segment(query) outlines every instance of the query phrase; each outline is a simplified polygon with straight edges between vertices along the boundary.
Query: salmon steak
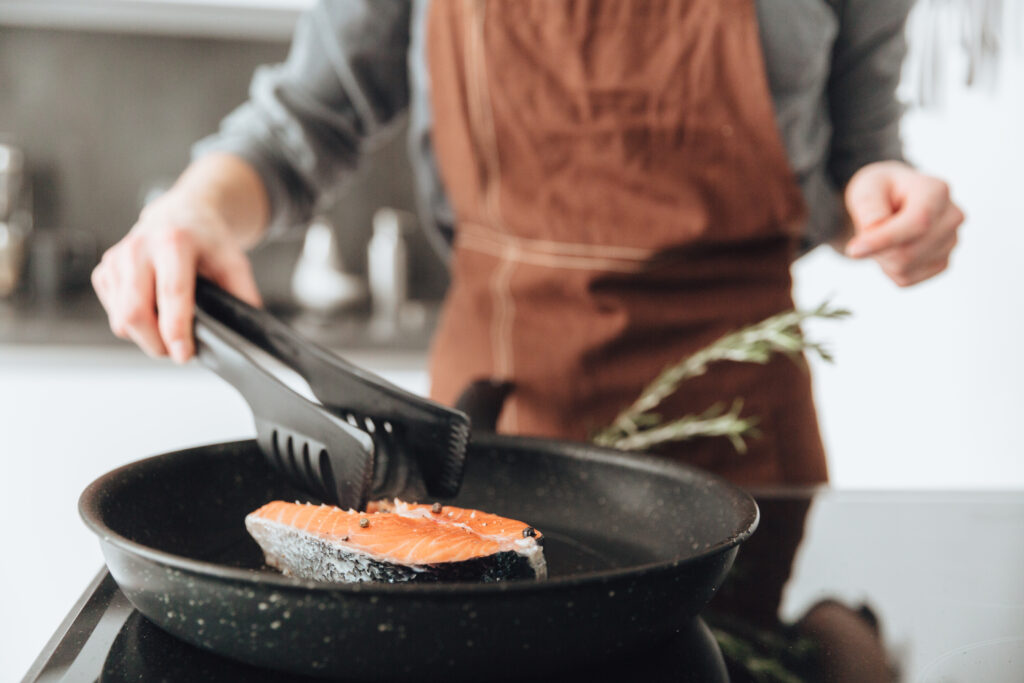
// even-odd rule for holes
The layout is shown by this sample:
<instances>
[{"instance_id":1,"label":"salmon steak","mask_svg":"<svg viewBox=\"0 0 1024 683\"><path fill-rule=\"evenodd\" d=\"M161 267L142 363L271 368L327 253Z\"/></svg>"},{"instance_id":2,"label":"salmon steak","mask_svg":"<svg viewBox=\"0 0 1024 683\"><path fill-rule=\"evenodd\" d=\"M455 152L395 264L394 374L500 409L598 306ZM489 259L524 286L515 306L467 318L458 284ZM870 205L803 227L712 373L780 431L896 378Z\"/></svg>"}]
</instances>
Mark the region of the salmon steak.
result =
<instances>
[{"instance_id":1,"label":"salmon steak","mask_svg":"<svg viewBox=\"0 0 1024 683\"><path fill-rule=\"evenodd\" d=\"M542 545L543 535L525 523L480 511L443 505L409 503L397 500L369 502L366 511L344 510L333 506L272 501L246 516L245 527L263 551L267 564L290 576L326 582L380 582L493 581L524 578L546 579L546 566Z\"/></svg>"}]
</instances>

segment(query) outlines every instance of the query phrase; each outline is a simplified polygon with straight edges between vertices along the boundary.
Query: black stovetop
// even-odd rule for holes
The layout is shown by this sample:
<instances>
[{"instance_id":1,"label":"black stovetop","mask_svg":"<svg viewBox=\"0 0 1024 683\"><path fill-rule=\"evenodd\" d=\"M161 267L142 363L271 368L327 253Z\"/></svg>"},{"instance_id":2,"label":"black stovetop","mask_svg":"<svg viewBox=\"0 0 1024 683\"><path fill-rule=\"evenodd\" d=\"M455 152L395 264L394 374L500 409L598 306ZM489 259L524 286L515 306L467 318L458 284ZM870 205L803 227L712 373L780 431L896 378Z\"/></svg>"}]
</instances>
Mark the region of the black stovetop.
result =
<instances>
[{"instance_id":1,"label":"black stovetop","mask_svg":"<svg viewBox=\"0 0 1024 683\"><path fill-rule=\"evenodd\" d=\"M896 680L917 683L1022 682L1024 674L1024 493L925 493L777 490L755 492L762 514L761 528L744 546L727 583L702 618L683 625L673 640L627 659L572 673L594 680L725 681L723 654L733 681L825 680L839 672L860 674L860 680ZM192 647L160 631L135 611L105 570L99 574L33 665L25 681L297 681L294 677L252 668Z\"/></svg>"}]
</instances>

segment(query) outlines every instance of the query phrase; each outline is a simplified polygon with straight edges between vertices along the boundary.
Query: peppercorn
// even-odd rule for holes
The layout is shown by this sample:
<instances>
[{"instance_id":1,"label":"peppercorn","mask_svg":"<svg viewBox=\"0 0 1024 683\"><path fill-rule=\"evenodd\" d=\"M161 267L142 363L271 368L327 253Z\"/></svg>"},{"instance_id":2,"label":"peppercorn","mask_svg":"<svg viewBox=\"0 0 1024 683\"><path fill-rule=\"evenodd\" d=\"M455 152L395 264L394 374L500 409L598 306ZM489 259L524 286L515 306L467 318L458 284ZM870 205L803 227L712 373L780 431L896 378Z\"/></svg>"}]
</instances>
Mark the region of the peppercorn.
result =
<instances>
[{"instance_id":1,"label":"peppercorn","mask_svg":"<svg viewBox=\"0 0 1024 683\"><path fill-rule=\"evenodd\" d=\"M443 507L441 503L439 502L434 502L431 508L431 511L436 514L441 512Z\"/></svg>"},{"instance_id":2,"label":"peppercorn","mask_svg":"<svg viewBox=\"0 0 1024 683\"><path fill-rule=\"evenodd\" d=\"M360 518L359 522L359 526L362 528L367 528L370 524L369 520L366 518Z\"/></svg>"},{"instance_id":3,"label":"peppercorn","mask_svg":"<svg viewBox=\"0 0 1024 683\"><path fill-rule=\"evenodd\" d=\"M529 526L523 529L522 534L524 538L534 537L536 536L536 532L534 528Z\"/></svg>"}]
</instances>

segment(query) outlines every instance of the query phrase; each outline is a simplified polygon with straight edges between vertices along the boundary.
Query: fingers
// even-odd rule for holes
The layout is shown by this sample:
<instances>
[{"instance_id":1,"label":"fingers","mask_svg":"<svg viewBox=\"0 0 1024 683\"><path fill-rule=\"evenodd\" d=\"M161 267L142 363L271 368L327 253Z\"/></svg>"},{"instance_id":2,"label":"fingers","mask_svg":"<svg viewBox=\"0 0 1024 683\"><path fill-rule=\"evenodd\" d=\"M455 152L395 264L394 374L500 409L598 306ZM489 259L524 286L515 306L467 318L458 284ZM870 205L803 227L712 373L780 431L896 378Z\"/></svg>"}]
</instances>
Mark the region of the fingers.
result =
<instances>
[{"instance_id":1,"label":"fingers","mask_svg":"<svg viewBox=\"0 0 1024 683\"><path fill-rule=\"evenodd\" d=\"M119 337L133 340L150 355L170 355L179 363L187 361L194 353L193 326L196 276L198 272L213 279L230 292L255 305L260 305L260 298L248 259L241 248L241 241L225 221L220 205L187 188L180 191L171 190L147 205L127 236L108 250L92 275L93 285L108 315L112 331Z\"/></svg>"},{"instance_id":2,"label":"fingers","mask_svg":"<svg viewBox=\"0 0 1024 683\"><path fill-rule=\"evenodd\" d=\"M875 255L884 250L917 241L926 237L946 211L953 206L950 200L948 185L940 180L920 175L905 188L893 187L893 196L900 205L898 210L889 218L857 234L847 246L847 255L853 258L862 258Z\"/></svg>"},{"instance_id":3,"label":"fingers","mask_svg":"<svg viewBox=\"0 0 1024 683\"><path fill-rule=\"evenodd\" d=\"M133 341L153 357L170 354L177 363L185 363L194 353L192 324L194 316L195 280L198 272L208 276L228 291L253 305L261 306L261 300L248 258L242 251L222 243L199 239L190 230L175 228L131 233L107 252L92 274L93 285L108 315L111 328L116 336Z\"/></svg>"},{"instance_id":4,"label":"fingers","mask_svg":"<svg viewBox=\"0 0 1024 683\"><path fill-rule=\"evenodd\" d=\"M944 271L948 265L953 250L958 242L957 230L963 218L962 213L953 206L951 211L941 220L939 225L924 239L916 243L883 251L874 257L886 274L898 285L902 287L910 286L928 279Z\"/></svg>"},{"instance_id":5,"label":"fingers","mask_svg":"<svg viewBox=\"0 0 1024 683\"><path fill-rule=\"evenodd\" d=\"M872 257L896 284L906 287L923 281L943 271L948 265L951 253L957 242L957 231L964 219L962 211L952 202L948 185L942 180L925 175L904 164L896 162L881 162L866 166L851 179L846 192L846 204L856 233L846 246L847 255L854 258Z\"/></svg>"},{"instance_id":6,"label":"fingers","mask_svg":"<svg viewBox=\"0 0 1024 683\"><path fill-rule=\"evenodd\" d=\"M109 266L110 250L103 255L101 262L93 269L91 276L91 281L98 298L103 306L109 317L111 306L109 302L110 292L116 287Z\"/></svg>"},{"instance_id":7,"label":"fingers","mask_svg":"<svg viewBox=\"0 0 1024 683\"><path fill-rule=\"evenodd\" d=\"M846 194L847 209L856 233L866 231L892 216L895 210L891 200L891 174L879 172L866 172L856 176L851 181Z\"/></svg>"},{"instance_id":8,"label":"fingers","mask_svg":"<svg viewBox=\"0 0 1024 683\"><path fill-rule=\"evenodd\" d=\"M916 270L903 274L893 274L887 273L896 285L902 287L909 287L925 281L941 273L948 267L950 258L948 255L940 259Z\"/></svg>"},{"instance_id":9,"label":"fingers","mask_svg":"<svg viewBox=\"0 0 1024 683\"><path fill-rule=\"evenodd\" d=\"M113 294L114 306L110 316L112 329L117 336L130 339L140 346L150 356L165 356L167 351L158 330L155 302L155 275L151 263L139 257L138 248L130 245L121 251L120 259L121 281L116 292Z\"/></svg>"},{"instance_id":10,"label":"fingers","mask_svg":"<svg viewBox=\"0 0 1024 683\"><path fill-rule=\"evenodd\" d=\"M199 269L202 274L208 277L225 290L253 306L262 307L262 300L252 271L251 262L241 251L220 251L212 253L202 260Z\"/></svg>"},{"instance_id":11,"label":"fingers","mask_svg":"<svg viewBox=\"0 0 1024 683\"><path fill-rule=\"evenodd\" d=\"M907 287L923 281L943 271L948 265L952 250L956 243L956 238L954 234L925 258L920 258L908 263L905 257L899 252L884 252L876 258L884 273L896 284L901 287Z\"/></svg>"},{"instance_id":12,"label":"fingers","mask_svg":"<svg viewBox=\"0 0 1024 683\"><path fill-rule=\"evenodd\" d=\"M192 355L194 351L192 324L194 309L196 266L196 247L189 235L182 231L177 230L168 232L154 258L156 281L156 299L159 333L173 360L178 363L185 363Z\"/></svg>"}]
</instances>

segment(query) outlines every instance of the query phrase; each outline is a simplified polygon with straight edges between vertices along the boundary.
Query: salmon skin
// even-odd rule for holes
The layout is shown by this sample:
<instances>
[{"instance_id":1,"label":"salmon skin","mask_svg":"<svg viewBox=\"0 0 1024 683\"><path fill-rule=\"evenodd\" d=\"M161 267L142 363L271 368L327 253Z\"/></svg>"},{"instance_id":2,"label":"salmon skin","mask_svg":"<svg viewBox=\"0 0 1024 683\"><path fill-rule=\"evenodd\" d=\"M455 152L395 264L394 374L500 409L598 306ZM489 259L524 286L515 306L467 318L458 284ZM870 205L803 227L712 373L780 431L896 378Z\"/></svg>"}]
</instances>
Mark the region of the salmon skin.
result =
<instances>
[{"instance_id":1,"label":"salmon skin","mask_svg":"<svg viewBox=\"0 0 1024 683\"><path fill-rule=\"evenodd\" d=\"M479 511L449 506L409 503L397 500L370 502L366 511L344 510L333 506L273 501L246 516L246 529L263 550L267 564L289 575L305 579L332 582L381 581L385 582L490 581L523 578L546 579L546 565L542 548L543 534L522 522Z\"/></svg>"}]
</instances>

